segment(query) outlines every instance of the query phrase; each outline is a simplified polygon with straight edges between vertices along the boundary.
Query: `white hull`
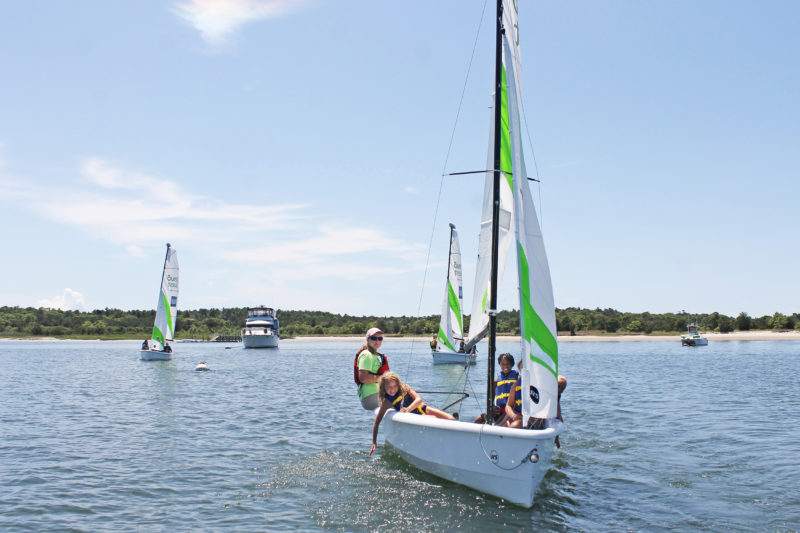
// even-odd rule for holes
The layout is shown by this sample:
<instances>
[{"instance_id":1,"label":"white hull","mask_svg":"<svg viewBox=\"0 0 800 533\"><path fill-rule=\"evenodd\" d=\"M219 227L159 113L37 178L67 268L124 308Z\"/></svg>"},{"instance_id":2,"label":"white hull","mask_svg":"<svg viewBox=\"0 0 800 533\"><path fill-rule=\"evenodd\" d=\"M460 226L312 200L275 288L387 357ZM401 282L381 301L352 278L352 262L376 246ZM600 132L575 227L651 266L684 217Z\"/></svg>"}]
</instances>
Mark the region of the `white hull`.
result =
<instances>
[{"instance_id":1,"label":"white hull","mask_svg":"<svg viewBox=\"0 0 800 533\"><path fill-rule=\"evenodd\" d=\"M559 420L552 420L551 427L541 430L514 429L464 422L443 420L430 416L391 411L387 413L384 419L386 441L409 463L429 473L505 500L527 508L532 506L537 488L550 466L554 445L554 438L561 432L562 424ZM532 455L539 457L535 463L529 459Z\"/></svg>"},{"instance_id":2,"label":"white hull","mask_svg":"<svg viewBox=\"0 0 800 533\"><path fill-rule=\"evenodd\" d=\"M476 364L477 357L476 354L471 354L451 352L441 352L436 351L432 352L433 364L457 364L466 366L467 364L472 365Z\"/></svg>"},{"instance_id":3,"label":"white hull","mask_svg":"<svg viewBox=\"0 0 800 533\"><path fill-rule=\"evenodd\" d=\"M141 360L171 360L171 352L167 352L154 350L140 350L140 356Z\"/></svg>"},{"instance_id":4,"label":"white hull","mask_svg":"<svg viewBox=\"0 0 800 533\"><path fill-rule=\"evenodd\" d=\"M277 335L271 334L251 334L242 336L243 348L274 348L278 346L279 338Z\"/></svg>"},{"instance_id":5,"label":"white hull","mask_svg":"<svg viewBox=\"0 0 800 533\"><path fill-rule=\"evenodd\" d=\"M682 337L681 341L683 346L704 346L708 345L708 339L703 337L696 337L690 338Z\"/></svg>"}]
</instances>

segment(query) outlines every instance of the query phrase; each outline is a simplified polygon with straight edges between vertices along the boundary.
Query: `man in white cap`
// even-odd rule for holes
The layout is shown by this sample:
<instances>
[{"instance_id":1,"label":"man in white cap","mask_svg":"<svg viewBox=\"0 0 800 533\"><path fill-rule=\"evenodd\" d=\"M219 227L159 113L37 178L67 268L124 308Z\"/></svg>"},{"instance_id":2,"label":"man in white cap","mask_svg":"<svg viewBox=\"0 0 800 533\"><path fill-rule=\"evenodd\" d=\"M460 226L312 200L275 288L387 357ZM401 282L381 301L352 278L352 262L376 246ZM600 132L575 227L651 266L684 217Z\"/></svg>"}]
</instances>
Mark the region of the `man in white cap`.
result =
<instances>
[{"instance_id":1,"label":"man in white cap","mask_svg":"<svg viewBox=\"0 0 800 533\"><path fill-rule=\"evenodd\" d=\"M383 333L379 328L373 327L366 332L366 343L362 348L357 356L358 382L358 395L363 407L368 410L373 410L379 406L378 389L378 383L381 374L388 370L388 361L384 355L378 352L383 340Z\"/></svg>"}]
</instances>

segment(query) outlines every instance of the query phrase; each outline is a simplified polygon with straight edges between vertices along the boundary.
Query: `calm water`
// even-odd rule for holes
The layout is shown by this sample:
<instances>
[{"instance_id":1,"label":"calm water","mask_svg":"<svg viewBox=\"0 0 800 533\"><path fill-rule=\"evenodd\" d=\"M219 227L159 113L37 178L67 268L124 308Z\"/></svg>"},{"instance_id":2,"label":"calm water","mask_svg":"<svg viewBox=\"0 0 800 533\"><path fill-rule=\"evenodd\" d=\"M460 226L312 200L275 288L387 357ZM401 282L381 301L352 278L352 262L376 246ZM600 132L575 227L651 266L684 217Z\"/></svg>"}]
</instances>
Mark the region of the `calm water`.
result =
<instances>
[{"instance_id":1,"label":"calm water","mask_svg":"<svg viewBox=\"0 0 800 533\"><path fill-rule=\"evenodd\" d=\"M371 416L359 406L352 381L352 358L360 343L283 341L279 350L242 350L239 345L178 343L172 362L139 361L138 342L0 342L0 531L74 530L78 531L411 530L494 530L500 525L511 530L596 531L795 531L800 529L800 385L800 342L717 342L703 348L681 348L678 342L562 343L560 370L570 380L562 401L566 425L561 447L530 511L432 477L411 467L383 447L370 459ZM389 340L384 345L392 366L418 390L467 390L472 396L462 405L462 417L476 416L483 402L485 362L472 369L466 381L461 368L431 366L425 343ZM426 394L426 400L442 407L448 398ZM213 370L207 373L192 370L203 359ZM517 352L517 343L500 344L501 350Z\"/></svg>"}]
</instances>

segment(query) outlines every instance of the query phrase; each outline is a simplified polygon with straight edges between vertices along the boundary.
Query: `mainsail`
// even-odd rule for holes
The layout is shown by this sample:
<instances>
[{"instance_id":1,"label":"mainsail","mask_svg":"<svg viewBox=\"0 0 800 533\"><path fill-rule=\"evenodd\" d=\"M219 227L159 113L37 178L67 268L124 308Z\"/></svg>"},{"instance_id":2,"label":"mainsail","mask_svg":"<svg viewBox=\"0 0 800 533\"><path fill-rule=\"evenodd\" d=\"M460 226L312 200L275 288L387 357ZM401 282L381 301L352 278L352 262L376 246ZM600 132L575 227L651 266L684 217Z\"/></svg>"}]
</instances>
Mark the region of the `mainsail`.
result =
<instances>
[{"instance_id":1,"label":"mainsail","mask_svg":"<svg viewBox=\"0 0 800 533\"><path fill-rule=\"evenodd\" d=\"M440 352L448 350L454 352L458 351L459 345L463 338L463 325L462 308L463 304L462 285L461 257L457 232L454 225L450 224L451 229L448 268L448 272L441 318L436 347L436 351Z\"/></svg>"},{"instance_id":2,"label":"mainsail","mask_svg":"<svg viewBox=\"0 0 800 533\"><path fill-rule=\"evenodd\" d=\"M162 280L157 305L156 316L152 335L152 339L158 341L163 347L166 341L173 341L177 315L177 306L179 279L179 268L175 249L167 242L167 249L162 276Z\"/></svg>"},{"instance_id":3,"label":"mainsail","mask_svg":"<svg viewBox=\"0 0 800 533\"><path fill-rule=\"evenodd\" d=\"M519 45L516 2L505 0L503 12L503 25L505 29L503 37L503 122L508 121L510 156L513 180L515 229L518 256L522 365L522 392L524 424L530 417L541 418L554 418L557 413L558 346L553 291L542 234L528 185L522 147L520 118L521 102L521 59Z\"/></svg>"},{"instance_id":4,"label":"mainsail","mask_svg":"<svg viewBox=\"0 0 800 533\"><path fill-rule=\"evenodd\" d=\"M483 199L474 290L467 346L467 351L488 334L489 322L489 297L491 290L491 253L492 241L494 142L494 105L490 127L489 149ZM497 284L501 285L509 251L512 240L514 219L513 214L514 207L513 190L511 175L511 164L508 114L504 112L501 124L501 162L500 169L505 173L500 185L498 243ZM507 110L507 96L504 90L501 95L503 110Z\"/></svg>"}]
</instances>

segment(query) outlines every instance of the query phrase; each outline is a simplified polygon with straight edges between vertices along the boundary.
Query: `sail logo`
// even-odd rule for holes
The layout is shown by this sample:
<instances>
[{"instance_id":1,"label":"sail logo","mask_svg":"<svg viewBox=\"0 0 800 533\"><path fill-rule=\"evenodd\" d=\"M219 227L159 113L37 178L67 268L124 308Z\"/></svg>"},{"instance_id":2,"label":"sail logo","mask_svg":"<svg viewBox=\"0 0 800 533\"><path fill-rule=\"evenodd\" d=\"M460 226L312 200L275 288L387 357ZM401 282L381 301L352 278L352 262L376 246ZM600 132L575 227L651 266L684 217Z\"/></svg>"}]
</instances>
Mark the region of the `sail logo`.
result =
<instances>
[{"instance_id":1,"label":"sail logo","mask_svg":"<svg viewBox=\"0 0 800 533\"><path fill-rule=\"evenodd\" d=\"M177 305L177 296L173 296L171 297L170 306L172 307L176 307Z\"/></svg>"},{"instance_id":2,"label":"sail logo","mask_svg":"<svg viewBox=\"0 0 800 533\"><path fill-rule=\"evenodd\" d=\"M167 283L168 287L173 288L177 288L178 286L178 277L167 274L166 279L167 277Z\"/></svg>"},{"instance_id":3,"label":"sail logo","mask_svg":"<svg viewBox=\"0 0 800 533\"><path fill-rule=\"evenodd\" d=\"M529 395L532 401L536 404L538 404L540 399L540 395L538 389L532 385L530 387Z\"/></svg>"}]
</instances>

